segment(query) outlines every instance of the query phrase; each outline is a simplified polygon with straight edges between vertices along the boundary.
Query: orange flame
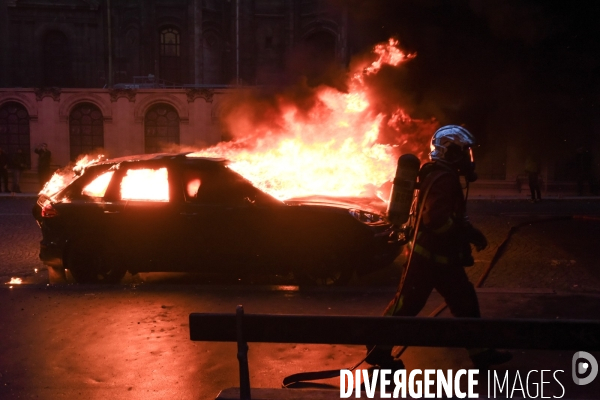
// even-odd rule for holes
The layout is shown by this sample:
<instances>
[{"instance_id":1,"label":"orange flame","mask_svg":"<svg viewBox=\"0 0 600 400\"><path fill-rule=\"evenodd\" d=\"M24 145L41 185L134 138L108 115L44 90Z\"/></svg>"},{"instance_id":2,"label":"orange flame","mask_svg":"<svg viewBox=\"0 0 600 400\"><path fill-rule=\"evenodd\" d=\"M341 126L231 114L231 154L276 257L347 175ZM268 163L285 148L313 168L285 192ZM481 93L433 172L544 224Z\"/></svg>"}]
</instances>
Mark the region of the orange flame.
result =
<instances>
[{"instance_id":1,"label":"orange flame","mask_svg":"<svg viewBox=\"0 0 600 400\"><path fill-rule=\"evenodd\" d=\"M230 167L251 181L255 186L280 199L313 195L387 197L379 193L381 187L392 180L396 167L397 156L408 149L424 160L424 132L429 138L437 125L437 121L414 121L402 108L391 105L387 112L376 111L370 96L369 80L385 65L395 67L416 56L403 53L398 47L398 41L392 39L374 47L375 61L350 73L346 92L323 86L315 89L313 106L307 111L280 95L276 100L280 115L274 116L279 125L257 123L251 116L252 104L246 103L234 110L226 122L230 131L237 140L222 142L210 148L190 154L187 157L217 157L231 159ZM124 200L146 200L169 201L169 193L166 168L158 170L141 169L128 171L121 184L121 195ZM39 194L53 195L71 182L87 166L103 157L85 156L73 167L57 172ZM111 173L105 173L85 187L84 194L98 197L104 195ZM198 187L194 186L186 188L189 193ZM381 140L382 132L389 139Z\"/></svg>"},{"instance_id":2,"label":"orange flame","mask_svg":"<svg viewBox=\"0 0 600 400\"><path fill-rule=\"evenodd\" d=\"M378 55L378 59L374 61L371 65L364 69L364 73L367 75L373 74L378 72L384 64L396 66L408 59L416 57L416 54L404 54L398 47L398 40L392 38L386 43L377 44L372 51ZM362 79L361 74L355 74L355 79Z\"/></svg>"},{"instance_id":3,"label":"orange flame","mask_svg":"<svg viewBox=\"0 0 600 400\"><path fill-rule=\"evenodd\" d=\"M57 193L69 184L84 171L87 166L104 158L104 155L83 155L73 166L72 164L62 169L56 171L48 182L44 186L39 194L42 195L51 196Z\"/></svg>"},{"instance_id":4,"label":"orange flame","mask_svg":"<svg viewBox=\"0 0 600 400\"><path fill-rule=\"evenodd\" d=\"M126 200L164 201L169 201L169 196L168 175L167 168L161 168L159 169L132 169L128 170L121 183L121 199Z\"/></svg>"},{"instance_id":5,"label":"orange flame","mask_svg":"<svg viewBox=\"0 0 600 400\"><path fill-rule=\"evenodd\" d=\"M229 128L239 139L229 142L223 142L213 147L188 155L188 157L224 157L232 161L230 167L248 179L256 186L277 198L284 199L315 194L334 196L374 196L380 186L393 179L399 150L396 145L377 143L381 126L385 125L402 136L400 118L410 119L406 113L399 109L392 116L374 112L371 108L365 76L376 74L383 65L395 66L415 56L405 54L398 49L398 41L390 39L387 43L378 45L373 49L378 58L368 66L350 75L347 94L329 87L317 88L315 105L307 113L279 98L279 106L282 111L280 128L257 126L251 121L251 117L240 112L235 115L235 120L229 122Z\"/></svg>"},{"instance_id":6,"label":"orange flame","mask_svg":"<svg viewBox=\"0 0 600 400\"><path fill-rule=\"evenodd\" d=\"M114 173L114 170L111 170L104 173L97 177L82 190L82 194L92 197L103 197L105 194L111 179Z\"/></svg>"},{"instance_id":7,"label":"orange flame","mask_svg":"<svg viewBox=\"0 0 600 400\"><path fill-rule=\"evenodd\" d=\"M22 279L20 278L18 278L12 277L10 281L5 284L15 284L19 285L23 283Z\"/></svg>"}]
</instances>

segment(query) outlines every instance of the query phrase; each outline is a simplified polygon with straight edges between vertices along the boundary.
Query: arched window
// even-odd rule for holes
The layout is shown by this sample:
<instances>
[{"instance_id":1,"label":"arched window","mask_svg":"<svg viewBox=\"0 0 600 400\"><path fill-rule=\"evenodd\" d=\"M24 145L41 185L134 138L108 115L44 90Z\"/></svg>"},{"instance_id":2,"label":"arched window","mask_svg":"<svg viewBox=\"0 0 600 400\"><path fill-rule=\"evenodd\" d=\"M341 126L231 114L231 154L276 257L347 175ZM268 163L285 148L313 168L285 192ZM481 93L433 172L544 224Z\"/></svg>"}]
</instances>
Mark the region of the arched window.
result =
<instances>
[{"instance_id":1,"label":"arched window","mask_svg":"<svg viewBox=\"0 0 600 400\"><path fill-rule=\"evenodd\" d=\"M172 84L181 82L181 63L180 59L181 45L181 38L180 33L176 28L169 27L161 30L160 35L160 56L159 77L167 82L167 84Z\"/></svg>"},{"instance_id":2,"label":"arched window","mask_svg":"<svg viewBox=\"0 0 600 400\"><path fill-rule=\"evenodd\" d=\"M43 86L49 86L67 87L72 86L71 73L70 74L71 65L69 44L66 35L60 31L50 31L44 36L43 43Z\"/></svg>"},{"instance_id":3,"label":"arched window","mask_svg":"<svg viewBox=\"0 0 600 400\"><path fill-rule=\"evenodd\" d=\"M146 113L144 122L145 144L145 153L157 153L163 151L170 144L179 145L179 116L175 108L167 104L158 104L151 107Z\"/></svg>"},{"instance_id":4,"label":"arched window","mask_svg":"<svg viewBox=\"0 0 600 400\"><path fill-rule=\"evenodd\" d=\"M79 155L91 153L104 147L103 116L100 110L96 105L89 103L81 103L74 107L69 116L70 148L70 156L71 160L75 161Z\"/></svg>"},{"instance_id":5,"label":"arched window","mask_svg":"<svg viewBox=\"0 0 600 400\"><path fill-rule=\"evenodd\" d=\"M11 157L16 153L18 149L21 149L26 158L28 166L30 164L30 144L29 115L25 107L19 103L15 102L9 102L1 106L0 111L0 147Z\"/></svg>"}]
</instances>

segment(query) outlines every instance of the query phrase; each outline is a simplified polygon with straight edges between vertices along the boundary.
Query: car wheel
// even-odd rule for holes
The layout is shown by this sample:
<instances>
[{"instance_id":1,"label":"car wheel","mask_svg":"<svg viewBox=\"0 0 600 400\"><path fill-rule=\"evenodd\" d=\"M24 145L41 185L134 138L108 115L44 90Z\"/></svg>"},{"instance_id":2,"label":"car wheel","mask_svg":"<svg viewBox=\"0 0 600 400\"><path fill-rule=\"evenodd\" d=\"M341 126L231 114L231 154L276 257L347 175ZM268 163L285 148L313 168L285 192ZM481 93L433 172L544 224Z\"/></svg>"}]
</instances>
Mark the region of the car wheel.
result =
<instances>
[{"instance_id":1,"label":"car wheel","mask_svg":"<svg viewBox=\"0 0 600 400\"><path fill-rule=\"evenodd\" d=\"M81 283L117 283L123 278L127 271L115 262L111 262L105 251L95 248L91 244L77 243L73 243L67 253L67 266L76 282Z\"/></svg>"},{"instance_id":2,"label":"car wheel","mask_svg":"<svg viewBox=\"0 0 600 400\"><path fill-rule=\"evenodd\" d=\"M52 284L60 284L67 283L66 273L65 272L65 268L63 268L47 266L48 275L49 283Z\"/></svg>"},{"instance_id":3,"label":"car wheel","mask_svg":"<svg viewBox=\"0 0 600 400\"><path fill-rule=\"evenodd\" d=\"M305 272L300 274L298 281L299 285L324 286L339 286L347 284L350 280L352 276L352 274L345 271L331 271L327 273L323 273Z\"/></svg>"},{"instance_id":4,"label":"car wheel","mask_svg":"<svg viewBox=\"0 0 600 400\"><path fill-rule=\"evenodd\" d=\"M330 254L320 259L306 259L296 267L295 275L297 282L301 285L324 286L339 286L347 284L351 279L355 269L348 263L343 262L342 259L332 254Z\"/></svg>"}]
</instances>

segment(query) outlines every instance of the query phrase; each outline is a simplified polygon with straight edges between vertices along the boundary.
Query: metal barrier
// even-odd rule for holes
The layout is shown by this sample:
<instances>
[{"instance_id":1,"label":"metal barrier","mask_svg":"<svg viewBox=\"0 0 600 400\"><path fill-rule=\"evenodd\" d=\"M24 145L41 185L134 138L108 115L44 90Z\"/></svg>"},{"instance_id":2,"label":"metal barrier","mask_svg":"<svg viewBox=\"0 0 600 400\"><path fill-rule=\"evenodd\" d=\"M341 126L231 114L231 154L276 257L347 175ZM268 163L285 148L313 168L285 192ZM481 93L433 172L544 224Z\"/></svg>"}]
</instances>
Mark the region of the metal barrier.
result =
<instances>
[{"instance_id":1,"label":"metal barrier","mask_svg":"<svg viewBox=\"0 0 600 400\"><path fill-rule=\"evenodd\" d=\"M190 339L196 341L237 342L240 368L240 385L239 394L241 399L250 399L250 386L247 354L249 342L332 344L361 345L368 344L422 346L431 347L482 347L516 349L600 351L600 321L575 320L453 318L399 317L296 315L244 314L242 306L238 306L235 314L203 313L193 313L189 315Z\"/></svg>"}]
</instances>

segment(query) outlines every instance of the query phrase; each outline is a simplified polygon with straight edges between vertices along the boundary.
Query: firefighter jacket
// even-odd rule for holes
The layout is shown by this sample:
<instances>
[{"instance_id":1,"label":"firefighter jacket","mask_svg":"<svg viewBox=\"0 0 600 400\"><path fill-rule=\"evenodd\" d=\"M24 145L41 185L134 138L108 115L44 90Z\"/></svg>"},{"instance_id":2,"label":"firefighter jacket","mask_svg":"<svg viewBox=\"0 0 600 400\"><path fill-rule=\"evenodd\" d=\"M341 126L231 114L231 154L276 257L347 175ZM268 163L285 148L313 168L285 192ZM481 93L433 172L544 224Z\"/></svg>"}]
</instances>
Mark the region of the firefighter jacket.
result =
<instances>
[{"instance_id":1,"label":"firefighter jacket","mask_svg":"<svg viewBox=\"0 0 600 400\"><path fill-rule=\"evenodd\" d=\"M415 253L437 264L442 264L454 266L470 266L474 264L469 241L469 233L473 229L465 216L465 200L458 172L450 166L437 160L423 166L419 174L420 192L417 206L421 211L421 220L415 243L413 245Z\"/></svg>"}]
</instances>

